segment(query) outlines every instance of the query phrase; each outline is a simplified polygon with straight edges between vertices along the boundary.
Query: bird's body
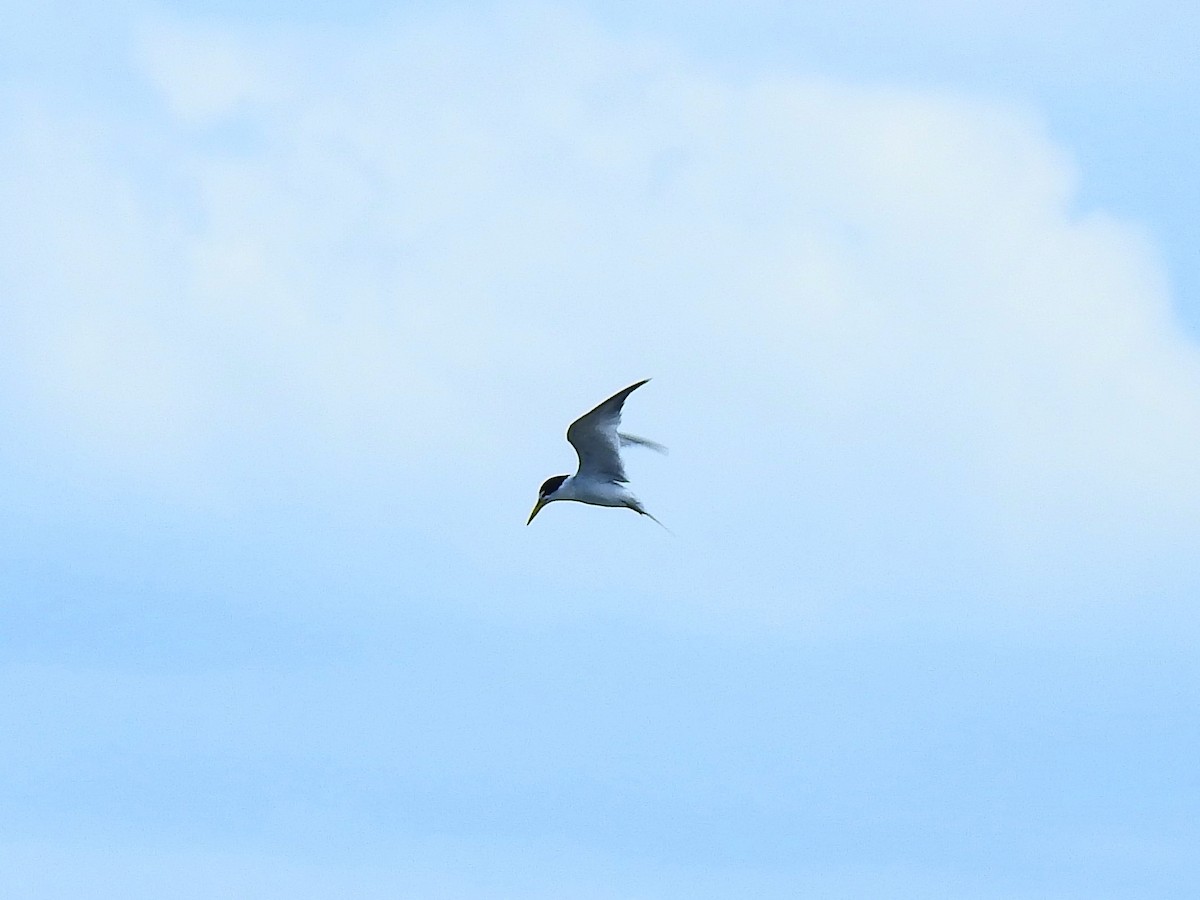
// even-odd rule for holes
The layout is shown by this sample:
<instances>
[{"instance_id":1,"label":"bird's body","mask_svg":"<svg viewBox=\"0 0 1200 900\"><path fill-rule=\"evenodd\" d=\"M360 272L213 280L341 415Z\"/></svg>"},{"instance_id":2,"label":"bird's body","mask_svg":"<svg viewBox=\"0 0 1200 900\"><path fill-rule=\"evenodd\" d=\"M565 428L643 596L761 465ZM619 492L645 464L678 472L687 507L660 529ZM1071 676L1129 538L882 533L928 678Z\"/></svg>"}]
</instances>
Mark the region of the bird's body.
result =
<instances>
[{"instance_id":1,"label":"bird's body","mask_svg":"<svg viewBox=\"0 0 1200 900\"><path fill-rule=\"evenodd\" d=\"M620 451L621 446L635 445L646 446L664 452L665 448L649 440L618 432L623 404L630 393L646 383L647 378L617 393L572 423L567 432L567 439L575 449L580 463L575 475L553 476L540 487L538 500L528 520L528 525L547 503L562 500L571 500L599 506L629 508L656 521L645 509L640 500L629 490Z\"/></svg>"},{"instance_id":2,"label":"bird's body","mask_svg":"<svg viewBox=\"0 0 1200 900\"><path fill-rule=\"evenodd\" d=\"M588 479L579 480L574 476L567 476L554 493L553 500L572 500L598 506L637 508L640 504L636 497L623 483Z\"/></svg>"}]
</instances>

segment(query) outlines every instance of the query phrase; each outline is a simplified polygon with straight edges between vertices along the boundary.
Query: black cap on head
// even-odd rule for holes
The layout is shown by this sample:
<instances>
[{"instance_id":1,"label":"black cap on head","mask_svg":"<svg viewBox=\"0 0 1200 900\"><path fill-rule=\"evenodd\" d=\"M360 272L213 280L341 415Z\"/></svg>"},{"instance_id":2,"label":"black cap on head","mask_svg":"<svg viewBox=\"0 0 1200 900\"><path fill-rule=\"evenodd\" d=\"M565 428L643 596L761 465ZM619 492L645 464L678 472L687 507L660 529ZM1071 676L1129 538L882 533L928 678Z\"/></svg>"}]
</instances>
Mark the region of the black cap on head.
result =
<instances>
[{"instance_id":1,"label":"black cap on head","mask_svg":"<svg viewBox=\"0 0 1200 900\"><path fill-rule=\"evenodd\" d=\"M546 480L539 489L539 496L544 497L556 491L566 479L568 475L556 475Z\"/></svg>"}]
</instances>

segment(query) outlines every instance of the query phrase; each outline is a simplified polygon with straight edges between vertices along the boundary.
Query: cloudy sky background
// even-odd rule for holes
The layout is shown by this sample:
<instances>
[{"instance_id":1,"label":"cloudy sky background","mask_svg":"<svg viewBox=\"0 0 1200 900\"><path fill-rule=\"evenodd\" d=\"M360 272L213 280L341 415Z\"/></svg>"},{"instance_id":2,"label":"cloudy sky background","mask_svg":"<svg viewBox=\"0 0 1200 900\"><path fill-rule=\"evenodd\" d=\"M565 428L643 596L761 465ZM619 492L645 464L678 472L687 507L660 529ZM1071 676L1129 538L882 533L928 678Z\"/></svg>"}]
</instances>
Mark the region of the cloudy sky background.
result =
<instances>
[{"instance_id":1,"label":"cloudy sky background","mask_svg":"<svg viewBox=\"0 0 1200 900\"><path fill-rule=\"evenodd\" d=\"M1 531L0 871L19 897L930 897L1001 898L1192 897L1200 887L1200 730L1196 718L1200 516L1200 338L1198 14L1170 4L983 3L639 4L636 13L599 4L290 4L16 3L0 38L0 458ZM524 528L538 483L573 464L565 424L614 390L653 375L625 411L627 428L670 445L671 456L631 455L633 486L674 535L625 513L558 503Z\"/></svg>"}]
</instances>

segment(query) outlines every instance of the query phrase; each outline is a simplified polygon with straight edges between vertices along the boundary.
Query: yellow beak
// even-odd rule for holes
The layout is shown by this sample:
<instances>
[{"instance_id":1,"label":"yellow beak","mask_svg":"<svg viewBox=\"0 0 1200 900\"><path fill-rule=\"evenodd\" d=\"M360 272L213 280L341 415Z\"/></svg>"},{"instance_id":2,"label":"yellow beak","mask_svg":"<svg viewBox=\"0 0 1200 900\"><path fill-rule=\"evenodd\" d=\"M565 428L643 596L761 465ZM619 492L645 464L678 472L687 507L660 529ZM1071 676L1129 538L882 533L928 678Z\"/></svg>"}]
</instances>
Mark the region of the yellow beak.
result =
<instances>
[{"instance_id":1,"label":"yellow beak","mask_svg":"<svg viewBox=\"0 0 1200 900\"><path fill-rule=\"evenodd\" d=\"M527 526L531 523L540 510L549 502L539 496L539 498L532 511L527 521Z\"/></svg>"}]
</instances>

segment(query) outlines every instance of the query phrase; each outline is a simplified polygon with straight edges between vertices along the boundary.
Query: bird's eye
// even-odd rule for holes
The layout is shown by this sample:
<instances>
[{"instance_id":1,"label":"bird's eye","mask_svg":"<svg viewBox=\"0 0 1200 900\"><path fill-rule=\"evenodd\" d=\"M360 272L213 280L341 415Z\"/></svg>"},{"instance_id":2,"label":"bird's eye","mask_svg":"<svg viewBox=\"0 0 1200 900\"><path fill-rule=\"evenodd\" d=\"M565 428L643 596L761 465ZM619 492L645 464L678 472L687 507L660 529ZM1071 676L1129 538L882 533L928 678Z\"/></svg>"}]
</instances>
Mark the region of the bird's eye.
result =
<instances>
[{"instance_id":1,"label":"bird's eye","mask_svg":"<svg viewBox=\"0 0 1200 900\"><path fill-rule=\"evenodd\" d=\"M539 496L544 497L554 493L562 484L566 479L567 476L559 475L546 480L539 490Z\"/></svg>"}]
</instances>

